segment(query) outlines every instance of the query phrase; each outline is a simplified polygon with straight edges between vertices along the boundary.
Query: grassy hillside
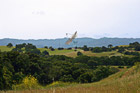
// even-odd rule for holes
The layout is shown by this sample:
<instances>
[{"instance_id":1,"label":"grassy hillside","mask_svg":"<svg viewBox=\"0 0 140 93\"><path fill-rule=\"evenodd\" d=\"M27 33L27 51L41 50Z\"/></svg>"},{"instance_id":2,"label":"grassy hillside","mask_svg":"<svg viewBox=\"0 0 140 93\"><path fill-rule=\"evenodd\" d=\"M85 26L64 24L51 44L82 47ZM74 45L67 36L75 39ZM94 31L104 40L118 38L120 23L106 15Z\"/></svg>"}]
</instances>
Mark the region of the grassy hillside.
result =
<instances>
[{"instance_id":1,"label":"grassy hillside","mask_svg":"<svg viewBox=\"0 0 140 93\"><path fill-rule=\"evenodd\" d=\"M108 77L98 82L85 84L65 83L60 82L56 82L45 87L42 87L42 89L32 90L16 91L9 91L6 93L14 93L12 92L21 93L35 93L33 92L40 93L140 93L140 65L136 66L134 66L128 69L128 68L123 69L119 72Z\"/></svg>"},{"instance_id":2,"label":"grassy hillside","mask_svg":"<svg viewBox=\"0 0 140 93\"><path fill-rule=\"evenodd\" d=\"M113 75L112 75L105 79L95 83L89 84L80 84L75 86L64 88L56 88L55 91L57 93L95 93L93 92L102 93L140 93L140 66L133 66L133 67L128 69L124 69L117 73ZM53 93L54 90L51 90L51 89L46 92L50 93Z\"/></svg>"},{"instance_id":3,"label":"grassy hillside","mask_svg":"<svg viewBox=\"0 0 140 93\"><path fill-rule=\"evenodd\" d=\"M55 49L55 51L51 51L50 49L42 48L38 48L41 52L45 50L47 50L48 51L50 55L64 55L70 57L76 57L77 56L77 52L79 51L83 53L84 55L91 56L95 56L99 57L104 56L127 56L129 55L125 55L117 52L118 51L104 52L98 53L94 53L90 51L84 51L80 49L77 49L77 51L74 51L74 49L70 50L64 49L65 50L61 50ZM3 52L6 51L10 51L14 48L9 48L6 46L0 46L0 50Z\"/></svg>"}]
</instances>

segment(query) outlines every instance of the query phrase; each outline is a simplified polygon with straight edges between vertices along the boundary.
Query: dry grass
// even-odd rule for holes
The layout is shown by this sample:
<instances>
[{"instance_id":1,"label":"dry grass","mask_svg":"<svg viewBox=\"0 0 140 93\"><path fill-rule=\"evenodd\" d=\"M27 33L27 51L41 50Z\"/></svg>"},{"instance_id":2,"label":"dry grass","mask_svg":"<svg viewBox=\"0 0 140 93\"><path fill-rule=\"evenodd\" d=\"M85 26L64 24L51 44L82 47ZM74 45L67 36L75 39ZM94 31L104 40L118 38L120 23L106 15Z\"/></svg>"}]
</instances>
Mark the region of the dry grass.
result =
<instances>
[{"instance_id":1,"label":"dry grass","mask_svg":"<svg viewBox=\"0 0 140 93\"><path fill-rule=\"evenodd\" d=\"M55 89L55 92L58 93L140 93L140 71L136 71L136 69L137 68L133 67L129 69L125 69L121 71L120 72L108 77L108 78L105 79L100 81L101 82L98 82L90 84L80 84L75 87L73 86L74 87L64 88L59 88ZM46 92L50 93L53 93L53 90L49 90Z\"/></svg>"}]
</instances>

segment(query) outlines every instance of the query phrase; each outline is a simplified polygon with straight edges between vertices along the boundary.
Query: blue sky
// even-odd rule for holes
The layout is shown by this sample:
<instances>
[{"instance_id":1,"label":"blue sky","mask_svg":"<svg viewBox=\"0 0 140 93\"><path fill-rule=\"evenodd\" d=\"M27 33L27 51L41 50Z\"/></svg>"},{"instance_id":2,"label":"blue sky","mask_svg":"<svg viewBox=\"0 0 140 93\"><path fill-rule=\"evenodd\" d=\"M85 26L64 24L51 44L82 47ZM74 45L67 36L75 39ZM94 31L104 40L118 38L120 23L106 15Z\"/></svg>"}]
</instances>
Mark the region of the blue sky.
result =
<instances>
[{"instance_id":1,"label":"blue sky","mask_svg":"<svg viewBox=\"0 0 140 93\"><path fill-rule=\"evenodd\" d=\"M140 38L140 0L0 0L0 38L8 38L29 39L48 39L61 38L66 37L66 33L73 33L78 30L78 37L90 37L94 38L111 37L132 38Z\"/></svg>"}]
</instances>

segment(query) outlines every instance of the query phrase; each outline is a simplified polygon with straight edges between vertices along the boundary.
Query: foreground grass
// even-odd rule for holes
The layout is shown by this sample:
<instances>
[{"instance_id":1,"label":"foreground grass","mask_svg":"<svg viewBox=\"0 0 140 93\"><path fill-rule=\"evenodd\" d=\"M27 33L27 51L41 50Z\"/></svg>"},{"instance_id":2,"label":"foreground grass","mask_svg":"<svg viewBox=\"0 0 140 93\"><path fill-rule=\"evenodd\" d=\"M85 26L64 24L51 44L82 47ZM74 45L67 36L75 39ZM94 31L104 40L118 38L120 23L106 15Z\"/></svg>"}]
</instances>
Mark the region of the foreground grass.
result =
<instances>
[{"instance_id":1,"label":"foreground grass","mask_svg":"<svg viewBox=\"0 0 140 93\"><path fill-rule=\"evenodd\" d=\"M37 89L20 91L9 91L6 93L140 93L140 66L134 66L128 69L127 68L120 70L121 71L108 77L98 82L85 84L79 84L63 83L54 83L48 86L41 89Z\"/></svg>"}]
</instances>

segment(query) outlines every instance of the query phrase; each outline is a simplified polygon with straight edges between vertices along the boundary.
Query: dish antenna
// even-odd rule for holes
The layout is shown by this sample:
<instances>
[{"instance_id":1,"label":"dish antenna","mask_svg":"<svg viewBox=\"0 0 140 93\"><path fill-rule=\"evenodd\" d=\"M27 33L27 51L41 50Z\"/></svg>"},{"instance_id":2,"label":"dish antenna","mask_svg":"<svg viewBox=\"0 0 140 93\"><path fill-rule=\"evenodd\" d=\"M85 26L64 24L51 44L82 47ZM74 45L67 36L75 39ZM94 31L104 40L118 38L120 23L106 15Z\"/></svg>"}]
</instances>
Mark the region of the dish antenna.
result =
<instances>
[{"instance_id":1,"label":"dish antenna","mask_svg":"<svg viewBox=\"0 0 140 93\"><path fill-rule=\"evenodd\" d=\"M76 37L77 35L77 30L72 36L72 37L67 40L65 44L69 45ZM65 34L68 35L68 33Z\"/></svg>"}]
</instances>

